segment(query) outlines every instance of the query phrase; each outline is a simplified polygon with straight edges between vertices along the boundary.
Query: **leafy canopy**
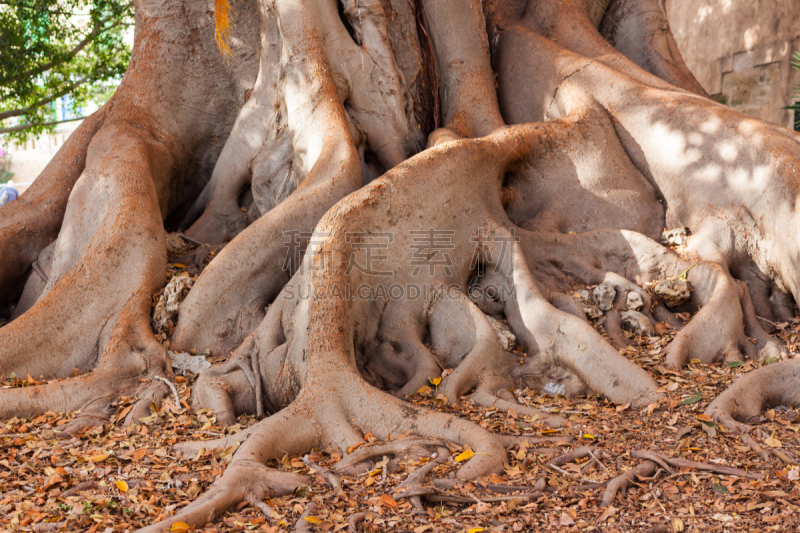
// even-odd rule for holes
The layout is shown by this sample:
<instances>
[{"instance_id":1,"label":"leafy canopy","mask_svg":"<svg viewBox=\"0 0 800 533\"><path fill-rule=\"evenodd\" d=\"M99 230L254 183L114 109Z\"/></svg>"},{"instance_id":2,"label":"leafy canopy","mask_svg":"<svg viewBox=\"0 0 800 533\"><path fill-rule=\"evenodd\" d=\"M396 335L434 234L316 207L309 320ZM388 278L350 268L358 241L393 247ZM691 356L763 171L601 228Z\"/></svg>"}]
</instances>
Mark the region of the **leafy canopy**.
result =
<instances>
[{"instance_id":1,"label":"leafy canopy","mask_svg":"<svg viewBox=\"0 0 800 533\"><path fill-rule=\"evenodd\" d=\"M792 65L796 70L800 70L800 51L794 53L792 61ZM786 109L800 111L800 104L796 104L783 107ZM800 97L800 86L796 86L793 90L793 95ZM797 128L800 127L800 121L796 117L795 125L795 129L799 129ZM794 116L798 117L797 112Z\"/></svg>"},{"instance_id":2,"label":"leafy canopy","mask_svg":"<svg viewBox=\"0 0 800 533\"><path fill-rule=\"evenodd\" d=\"M125 38L133 22L133 10L131 0L0 0L0 132L21 138L51 130L58 121L53 103L62 96L67 96L74 113L91 101L102 103L113 93L128 65L131 50Z\"/></svg>"}]
</instances>

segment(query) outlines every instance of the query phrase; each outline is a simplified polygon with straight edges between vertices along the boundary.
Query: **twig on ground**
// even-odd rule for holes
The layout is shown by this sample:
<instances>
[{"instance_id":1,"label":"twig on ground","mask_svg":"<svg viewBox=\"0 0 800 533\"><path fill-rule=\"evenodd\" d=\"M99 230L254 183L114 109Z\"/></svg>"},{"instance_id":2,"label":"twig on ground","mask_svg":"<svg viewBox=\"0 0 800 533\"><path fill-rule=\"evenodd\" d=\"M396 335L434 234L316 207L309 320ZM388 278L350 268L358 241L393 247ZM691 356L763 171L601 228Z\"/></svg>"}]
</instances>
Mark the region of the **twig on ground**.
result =
<instances>
[{"instance_id":1,"label":"twig on ground","mask_svg":"<svg viewBox=\"0 0 800 533\"><path fill-rule=\"evenodd\" d=\"M179 414L184 412L184 408L181 406L178 393L176 388L171 381L161 376L154 376L155 378L165 383L173 393L175 404Z\"/></svg>"},{"instance_id":2,"label":"twig on ground","mask_svg":"<svg viewBox=\"0 0 800 533\"><path fill-rule=\"evenodd\" d=\"M309 460L307 455L305 455L302 460L307 465L323 476L327 483L333 488L335 497L343 493L342 489L341 482L338 476L330 470L320 465L314 463Z\"/></svg>"}]
</instances>

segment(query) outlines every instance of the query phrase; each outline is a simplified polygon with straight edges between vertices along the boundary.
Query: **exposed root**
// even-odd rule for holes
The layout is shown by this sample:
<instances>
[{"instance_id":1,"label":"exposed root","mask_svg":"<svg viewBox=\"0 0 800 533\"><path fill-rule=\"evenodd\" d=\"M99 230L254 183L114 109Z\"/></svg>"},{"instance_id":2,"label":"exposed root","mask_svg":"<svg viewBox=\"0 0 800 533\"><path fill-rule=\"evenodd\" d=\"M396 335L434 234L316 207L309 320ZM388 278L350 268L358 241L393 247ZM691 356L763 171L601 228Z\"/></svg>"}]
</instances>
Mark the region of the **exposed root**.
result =
<instances>
[{"instance_id":1,"label":"exposed root","mask_svg":"<svg viewBox=\"0 0 800 533\"><path fill-rule=\"evenodd\" d=\"M531 487L526 486L510 485L491 483L481 484L483 483L476 483L476 489L481 492L488 491L498 493L507 493L511 494L516 493L523 493L529 496L533 497L534 494L539 493L541 496L541 491L537 490L531 493ZM456 485L462 483L456 480L448 479L436 479L434 482L434 486L441 489L452 490L456 488Z\"/></svg>"},{"instance_id":2,"label":"exposed root","mask_svg":"<svg viewBox=\"0 0 800 533\"><path fill-rule=\"evenodd\" d=\"M555 428L562 427L564 423L563 417L545 412L520 404L515 399L514 401L502 399L484 392L476 391L468 397L474 404L484 407L497 409L506 413L512 411L524 417L530 417L532 421L539 420L550 427Z\"/></svg>"},{"instance_id":3,"label":"exposed root","mask_svg":"<svg viewBox=\"0 0 800 533\"><path fill-rule=\"evenodd\" d=\"M323 476L323 477L333 490L334 497L342 494L342 486L339 477L334 473L328 469L312 462L308 459L308 455L303 457L303 462Z\"/></svg>"},{"instance_id":4,"label":"exposed root","mask_svg":"<svg viewBox=\"0 0 800 533\"><path fill-rule=\"evenodd\" d=\"M395 440L373 446L361 447L345 457L334 466L337 472L352 474L361 473L374 469L374 463L373 459L400 456L411 456L424 457L429 456L428 447L438 448L444 446L444 442L424 438L409 437Z\"/></svg>"},{"instance_id":5,"label":"exposed root","mask_svg":"<svg viewBox=\"0 0 800 533\"><path fill-rule=\"evenodd\" d=\"M395 489L394 498L409 498L410 501L416 512L424 512L424 508L421 502L421 496L425 496L437 492L423 487L425 477L448 458L447 448L440 448L430 458L429 462L419 467L415 470L399 485Z\"/></svg>"},{"instance_id":6,"label":"exposed root","mask_svg":"<svg viewBox=\"0 0 800 533\"><path fill-rule=\"evenodd\" d=\"M740 469L691 461L678 458L673 458L656 452L635 450L631 452L631 457L635 459L647 459L660 465L670 474L675 473L668 467L685 468L696 470L712 472L717 474L741 477L749 479L759 479L761 475L752 474Z\"/></svg>"},{"instance_id":7,"label":"exposed root","mask_svg":"<svg viewBox=\"0 0 800 533\"><path fill-rule=\"evenodd\" d=\"M618 493L622 493L623 497L627 494L627 488L634 483L636 478L646 478L651 476L656 472L657 464L650 461L645 461L620 476L616 477L608 483L602 497L601 504L602 507L608 507L613 503Z\"/></svg>"},{"instance_id":8,"label":"exposed root","mask_svg":"<svg viewBox=\"0 0 800 533\"><path fill-rule=\"evenodd\" d=\"M0 391L0 418L79 408L83 414L62 428L69 433L105 421L118 395L137 397L125 422L133 424L170 393L181 410L164 347L149 330L150 298L164 281L166 221L184 221L190 243L228 243L203 271L182 306L170 344L180 350L200 349L228 359L202 373L194 387L193 408L212 409L221 425L231 425L244 413L262 420L238 434L174 447L188 457L210 448L239 446L219 480L199 499L144 532L160 531L180 521L199 528L244 501L272 520L277 513L263 499L290 493L309 478L267 467L287 455L334 447L349 453L330 469L303 458L340 495L340 474L371 472L379 465L384 478L409 456L422 463L394 493L423 512L422 500L460 504L538 500L547 490L548 470L582 482L575 490L593 490L603 485L591 478L609 457L599 446L584 446L548 460L535 486L479 484L470 496L447 493L460 488L456 479L425 481L457 445L472 454L455 475L461 481L503 471L509 447L562 441L566 438L499 436L451 414L423 409L403 400L431 384L437 401L454 404L464 397L529 424L566 425L563 418L519 404L511 390L528 388L571 395L593 392L615 403L654 410L664 397L652 375L621 353L630 333L652 336L655 326L677 330L666 350L666 366L782 357L784 348L767 334L762 323L793 315L789 294L800 297L797 239L785 239L779 228L799 226L785 199L794 197L796 138L707 101L677 53L658 1L612 0L609 14L587 13L583 0L550 0L522 3L486 1L491 47L478 0L419 0L407 8L369 0L334 1L324 0L271 0L259 3L260 45L259 74L202 194L182 183L201 163L190 162L217 139L225 114L188 118L227 100L216 96L206 103L168 85L149 95L164 121L147 118L138 93L119 92L108 109L85 123L64 176L41 182L56 192L53 208L41 222L12 206L14 239L31 221L31 248L0 260L0 305L20 296L14 320L0 330L0 371L70 379ZM709 406L707 415L742 437L756 453L793 462L793 455L757 445L745 425L770 405L799 405L800 358L763 367L741 379ZM194 62L196 32L183 26L184 46L148 48L175 13L144 16L152 27L137 30L137 60L150 66L125 77L127 82ZM649 451L632 451L631 458L645 461L605 485L604 507L640 478L687 469L757 479L741 469L688 461ZM668 221L689 228L694 236L681 256L655 242ZM426 117L411 95L421 91L414 68L441 89ZM655 296L654 282L686 282L692 290L687 302ZM409 43L397 19L425 35L429 50L408 54L395 43ZM591 304L572 295L591 284L607 295ZM314 503L307 505L293 530L310 532ZM446 126L431 133L423 153L420 122L439 124ZM611 344L588 321L585 313L601 320ZM365 515L354 515L348 525L354 532ZM31 208L42 191L16 205ZM205 7L188 6L199 22ZM0 253L11 243L0 231ZM191 259L202 264L205 247ZM17 283L30 270L25 289Z\"/></svg>"},{"instance_id":9,"label":"exposed root","mask_svg":"<svg viewBox=\"0 0 800 533\"><path fill-rule=\"evenodd\" d=\"M761 476L740 469L670 457L661 453L649 451L633 450L630 454L632 459L643 459L646 460L625 473L608 482L601 501L602 507L607 507L612 504L618 493L625 495L629 486L635 482L636 478L648 478L658 474L657 468L660 468L672 475L676 474L672 467L678 468L711 472L722 475L734 476L749 479L760 479Z\"/></svg>"},{"instance_id":10,"label":"exposed root","mask_svg":"<svg viewBox=\"0 0 800 533\"><path fill-rule=\"evenodd\" d=\"M38 258L41 252L56 238L61 227L69 196L76 182L83 173L91 141L103 124L107 113L107 105L81 123L41 173L32 186L16 201L3 208L3 214L0 218L0 319L9 319L12 314L8 304L14 303L22 292L24 284L21 280Z\"/></svg>"},{"instance_id":11,"label":"exposed root","mask_svg":"<svg viewBox=\"0 0 800 533\"><path fill-rule=\"evenodd\" d=\"M305 506L302 514L295 524L294 528L291 530L295 533L312 533L314 529L311 522L306 518L313 516L316 509L315 503L309 501Z\"/></svg>"},{"instance_id":12,"label":"exposed root","mask_svg":"<svg viewBox=\"0 0 800 533\"><path fill-rule=\"evenodd\" d=\"M260 510L267 520L276 519L277 514L273 508L263 501L255 496L256 495L252 493L248 493L246 497L246 502Z\"/></svg>"},{"instance_id":13,"label":"exposed root","mask_svg":"<svg viewBox=\"0 0 800 533\"><path fill-rule=\"evenodd\" d=\"M352 515L348 518L348 532L354 533L358 531L358 525L365 520L367 513L363 512L359 512L361 513L356 513Z\"/></svg>"},{"instance_id":14,"label":"exposed root","mask_svg":"<svg viewBox=\"0 0 800 533\"><path fill-rule=\"evenodd\" d=\"M594 458L594 453L600 450L600 446L584 446L572 450L566 453L547 461L546 466L551 467L559 467L571 462L590 456Z\"/></svg>"}]
</instances>

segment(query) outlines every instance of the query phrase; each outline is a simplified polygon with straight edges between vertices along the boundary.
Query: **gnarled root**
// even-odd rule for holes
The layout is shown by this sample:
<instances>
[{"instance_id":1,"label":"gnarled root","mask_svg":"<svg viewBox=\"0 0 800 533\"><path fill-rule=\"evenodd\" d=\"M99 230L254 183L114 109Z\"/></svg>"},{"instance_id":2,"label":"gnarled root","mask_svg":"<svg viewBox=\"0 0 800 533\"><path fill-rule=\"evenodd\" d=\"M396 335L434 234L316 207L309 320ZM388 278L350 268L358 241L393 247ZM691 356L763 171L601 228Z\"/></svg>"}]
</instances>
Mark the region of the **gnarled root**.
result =
<instances>
[{"instance_id":1,"label":"gnarled root","mask_svg":"<svg viewBox=\"0 0 800 533\"><path fill-rule=\"evenodd\" d=\"M616 292L612 308L618 313L628 311L628 293L636 292L643 304L641 312L652 327L656 322L649 309L658 310L661 317L671 319L663 306L656 307L647 291L639 287L660 280L675 280L685 278L691 288L690 304L699 311L667 347L667 366L679 368L696 358L704 362L743 360L744 354L759 359L773 355L780 342L765 334L760 343L753 344L746 334L754 330L748 326L751 305L747 291L718 264L701 260L689 261L643 236L632 232L603 230L574 236L536 233L522 233L522 242L526 255L538 268L547 284L561 290L569 290L568 284L552 277L543 265L558 264L561 271L586 284L609 284ZM605 325L612 339L620 337L619 323L609 313Z\"/></svg>"},{"instance_id":2,"label":"gnarled root","mask_svg":"<svg viewBox=\"0 0 800 533\"><path fill-rule=\"evenodd\" d=\"M747 423L758 418L764 410L776 405L800 406L800 359L796 358L763 366L742 376L707 407L706 414L728 429L743 435L747 444L757 452L761 451L759 446L747 434L750 428Z\"/></svg>"},{"instance_id":3,"label":"gnarled root","mask_svg":"<svg viewBox=\"0 0 800 533\"><path fill-rule=\"evenodd\" d=\"M83 123L32 187L28 196L3 209L3 223L25 224L29 232L1 231L0 247L9 246L6 237L18 239L19 255L3 254L0 264L0 290L8 290L15 270L33 268L12 321L0 329L0 372L39 379L67 379L30 387L0 390L0 417L28 416L36 412L82 410L82 414L68 430L99 422L107 416L109 404L119 395L139 396L141 403L132 409L130 417L145 415L151 401L160 401L170 389L156 377L171 378L166 350L154 339L149 322L151 296L163 284L166 255L164 220L179 207L184 172L203 169L191 161L196 152L208 149L212 135L223 134L209 117L224 118L232 103L227 95L211 95L210 84L187 84L185 80L203 69L222 65L211 35L198 40L197 26L187 29L187 24L203 24L205 9L188 3L178 8L152 6L137 12L137 22L148 29L137 31L132 64L136 65L104 108ZM162 37L178 28L179 37L163 41ZM18 262L24 259L27 265L13 267L3 261ZM20 216L4 217L19 211Z\"/></svg>"},{"instance_id":4,"label":"gnarled root","mask_svg":"<svg viewBox=\"0 0 800 533\"><path fill-rule=\"evenodd\" d=\"M651 461L645 461L618 477L609 482L603 495L601 502L601 506L606 507L610 506L613 502L617 494L621 492L623 496L627 493L628 486L635 482L636 478L644 478L652 476L656 472L657 464Z\"/></svg>"},{"instance_id":5,"label":"gnarled root","mask_svg":"<svg viewBox=\"0 0 800 533\"><path fill-rule=\"evenodd\" d=\"M97 372L77 379L18 390L1 390L0 416L24 416L35 412L72 410L96 405L101 414L117 393L135 391L141 378L167 371L166 350L154 340L149 327L150 296L163 278L165 259L164 235L156 185L167 178L154 169L168 168L170 160L162 145L146 138L132 128L107 124L95 137L85 171L75 186L67 209L61 234L55 244L47 282L34 306L0 330L0 371L48 378L66 378L76 373Z\"/></svg>"},{"instance_id":6,"label":"gnarled root","mask_svg":"<svg viewBox=\"0 0 800 533\"><path fill-rule=\"evenodd\" d=\"M465 464L458 473L459 478L470 478L501 470L505 451L499 441L486 431L470 423L448 415L430 412L411 406L371 387L349 372L341 374L329 374L323 378L328 385L324 389L348 392L320 401L316 399L314 386L303 392L291 405L253 426L220 481L205 495L170 518L142 531L157 531L179 521L194 525L206 524L227 509L243 500L290 493L297 486L308 482L306 477L269 470L263 465L271 459L279 459L286 454L294 455L315 447L338 446L343 449L362 443L363 439L351 421L356 421L361 429L383 440L390 435L413 432L426 438L406 437L377 446L358 449L338 463L333 470L341 472L357 472L373 457L415 456L426 455L425 447L432 446L443 456L450 455L439 439L469 445L476 451L475 457ZM177 448L184 453L193 453L200 447L208 449L215 444L200 442ZM379 412L374 409L375 405L381 405Z\"/></svg>"},{"instance_id":7,"label":"gnarled root","mask_svg":"<svg viewBox=\"0 0 800 533\"><path fill-rule=\"evenodd\" d=\"M16 302L25 283L19 283L25 273L30 271L32 264L35 271L30 278L38 278L43 273L36 263L40 254L58 235L71 191L84 170L89 146L94 136L103 124L106 114L106 105L90 117L83 121L45 168L31 187L16 201L4 207L0 221L0 319L10 319L8 304Z\"/></svg>"},{"instance_id":8,"label":"gnarled root","mask_svg":"<svg viewBox=\"0 0 800 533\"><path fill-rule=\"evenodd\" d=\"M695 470L711 472L722 475L740 477L748 479L758 479L762 476L740 469L670 457L660 453L649 451L634 450L630 452L631 459L644 459L644 461L623 474L608 482L601 501L602 507L607 507L612 504L618 493L625 495L629 486L636 482L636 478L649 478L657 475L662 469L671 475L675 474L674 468Z\"/></svg>"},{"instance_id":9,"label":"gnarled root","mask_svg":"<svg viewBox=\"0 0 800 533\"><path fill-rule=\"evenodd\" d=\"M269 496L279 496L289 494L298 486L310 483L306 476L273 470L264 465L269 459L282 457L285 453L296 454L312 447L318 438L312 426L304 423L302 415L292 409L288 409L260 422L249 439L244 442L219 481L207 492L191 504L167 519L140 530L144 532L159 532L177 522L183 522L193 526L203 525L211 521L231 507L242 501L259 501Z\"/></svg>"}]
</instances>

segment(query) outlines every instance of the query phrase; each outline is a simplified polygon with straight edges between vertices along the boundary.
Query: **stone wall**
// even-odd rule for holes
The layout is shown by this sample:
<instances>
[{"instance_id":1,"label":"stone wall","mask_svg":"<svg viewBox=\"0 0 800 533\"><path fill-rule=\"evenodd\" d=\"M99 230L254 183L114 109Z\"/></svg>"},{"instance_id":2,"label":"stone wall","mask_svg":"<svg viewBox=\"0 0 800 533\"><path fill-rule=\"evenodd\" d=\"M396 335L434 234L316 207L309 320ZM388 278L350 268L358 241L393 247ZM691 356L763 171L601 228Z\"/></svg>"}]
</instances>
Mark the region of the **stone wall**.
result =
<instances>
[{"instance_id":1,"label":"stone wall","mask_svg":"<svg viewBox=\"0 0 800 533\"><path fill-rule=\"evenodd\" d=\"M800 101L800 96L793 95L793 88L800 83L800 74L791 67L791 59L794 52L800 50L800 0L666 0L667 13L671 28L684 59L697 79L713 98L755 117L793 128L796 114L780 108Z\"/></svg>"}]
</instances>

